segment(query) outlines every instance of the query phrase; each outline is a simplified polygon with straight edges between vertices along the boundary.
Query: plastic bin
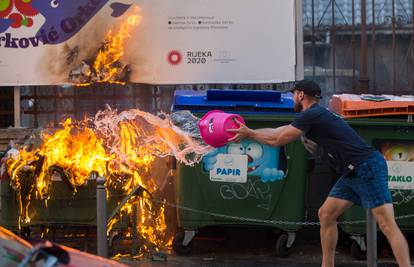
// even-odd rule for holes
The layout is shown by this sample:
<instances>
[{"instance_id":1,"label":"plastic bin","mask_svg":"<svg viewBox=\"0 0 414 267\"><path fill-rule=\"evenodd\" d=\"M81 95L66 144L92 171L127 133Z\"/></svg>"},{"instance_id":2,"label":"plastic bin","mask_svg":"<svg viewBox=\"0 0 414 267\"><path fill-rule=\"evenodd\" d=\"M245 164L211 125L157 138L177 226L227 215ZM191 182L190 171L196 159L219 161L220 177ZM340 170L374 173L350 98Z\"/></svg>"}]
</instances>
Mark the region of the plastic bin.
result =
<instances>
[{"instance_id":1,"label":"plastic bin","mask_svg":"<svg viewBox=\"0 0 414 267\"><path fill-rule=\"evenodd\" d=\"M28 215L31 222L24 222L20 225L24 228L32 226L53 226L51 225L61 226L62 225L96 227L96 180L89 180L87 185L78 187L76 194L64 181L52 181L50 189L49 197L48 201L36 199L36 195L32 194L28 210ZM19 226L19 206L18 197L16 191L11 188L7 179L0 182L0 198L1 204L0 221L0 225L12 230L17 230ZM125 194L111 192L110 197L107 202L107 210L109 215L116 207L117 203L121 201Z\"/></svg>"},{"instance_id":2,"label":"plastic bin","mask_svg":"<svg viewBox=\"0 0 414 267\"><path fill-rule=\"evenodd\" d=\"M198 229L206 226L219 225L250 225L269 226L279 229L282 233L277 240L276 253L280 256L287 256L288 250L293 244L296 232L302 226L291 222L303 222L305 218L305 198L307 167L307 153L299 140L280 148L263 145L249 140L245 140L239 144L233 143L217 149L211 154L205 155L201 163L193 167L177 164L176 195L177 211L178 223L182 230L175 237L173 241L173 248L179 254L188 254L191 249L191 242ZM219 109L229 112L241 114L249 127L254 128L276 127L290 123L295 117L291 95L273 91L210 90L203 93L188 91L177 91L175 94L173 110L189 110L198 117L202 117L208 110ZM242 170L238 175L237 169ZM214 157L218 161L214 164Z\"/></svg>"},{"instance_id":3,"label":"plastic bin","mask_svg":"<svg viewBox=\"0 0 414 267\"><path fill-rule=\"evenodd\" d=\"M378 149L386 158L389 171L389 185L393 199L396 217L406 215L413 214L414 208L414 123L410 121L410 116L396 118L370 118L348 119L347 121L367 143ZM365 252L365 243L364 239L366 232L366 224L365 222L356 224L340 224L340 228L352 237L353 241L351 248L352 255L359 259L363 259ZM366 220L366 210L356 205L348 209L341 218L342 222ZM411 232L414 230L414 217L396 220L402 231Z\"/></svg>"}]
</instances>

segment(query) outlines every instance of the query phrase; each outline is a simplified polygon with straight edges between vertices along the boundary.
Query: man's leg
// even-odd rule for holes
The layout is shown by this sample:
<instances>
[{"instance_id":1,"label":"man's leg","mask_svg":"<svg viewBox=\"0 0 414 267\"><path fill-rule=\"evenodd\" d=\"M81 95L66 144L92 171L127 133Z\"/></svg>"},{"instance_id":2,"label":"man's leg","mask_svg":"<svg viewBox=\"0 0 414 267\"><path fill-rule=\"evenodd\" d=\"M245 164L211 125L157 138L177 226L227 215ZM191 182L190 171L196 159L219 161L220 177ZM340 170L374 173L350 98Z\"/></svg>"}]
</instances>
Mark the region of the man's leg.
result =
<instances>
[{"instance_id":1,"label":"man's leg","mask_svg":"<svg viewBox=\"0 0 414 267\"><path fill-rule=\"evenodd\" d=\"M376 208L372 209L373 214L378 223L379 227L383 233L386 237L390 244L395 257L399 266L402 267L411 267L408 245L406 240L395 221L393 205L391 204L385 204Z\"/></svg>"},{"instance_id":2,"label":"man's leg","mask_svg":"<svg viewBox=\"0 0 414 267\"><path fill-rule=\"evenodd\" d=\"M337 219L346 209L352 205L350 201L332 197L328 197L323 204L319 210L318 213L320 221L320 233L322 249L323 256L322 261L322 267L334 267L334 259L338 236L337 222L336 221Z\"/></svg>"}]
</instances>

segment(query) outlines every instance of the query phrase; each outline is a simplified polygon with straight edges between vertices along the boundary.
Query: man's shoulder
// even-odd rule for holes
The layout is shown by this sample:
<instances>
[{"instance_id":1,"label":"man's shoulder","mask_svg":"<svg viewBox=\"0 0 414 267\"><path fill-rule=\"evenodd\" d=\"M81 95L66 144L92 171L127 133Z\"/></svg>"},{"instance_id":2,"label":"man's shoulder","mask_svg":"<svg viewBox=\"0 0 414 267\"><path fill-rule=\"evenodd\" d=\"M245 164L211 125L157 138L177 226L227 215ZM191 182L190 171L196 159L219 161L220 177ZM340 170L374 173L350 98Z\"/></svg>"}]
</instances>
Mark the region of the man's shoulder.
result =
<instances>
[{"instance_id":1,"label":"man's shoulder","mask_svg":"<svg viewBox=\"0 0 414 267\"><path fill-rule=\"evenodd\" d=\"M307 109L301 113L302 116L306 118L314 118L325 115L326 114L327 116L330 112L330 111L323 107L318 105L316 105L309 108Z\"/></svg>"}]
</instances>

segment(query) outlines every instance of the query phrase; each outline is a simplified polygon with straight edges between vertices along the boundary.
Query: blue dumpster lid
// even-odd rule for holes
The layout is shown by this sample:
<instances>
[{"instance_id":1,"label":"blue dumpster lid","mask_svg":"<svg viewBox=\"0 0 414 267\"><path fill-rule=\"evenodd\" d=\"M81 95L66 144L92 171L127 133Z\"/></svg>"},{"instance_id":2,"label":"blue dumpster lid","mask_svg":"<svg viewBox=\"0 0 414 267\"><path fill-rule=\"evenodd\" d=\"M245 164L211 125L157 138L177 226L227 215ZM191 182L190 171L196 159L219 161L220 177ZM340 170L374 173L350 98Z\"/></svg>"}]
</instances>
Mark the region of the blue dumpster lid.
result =
<instances>
[{"instance_id":1,"label":"blue dumpster lid","mask_svg":"<svg viewBox=\"0 0 414 267\"><path fill-rule=\"evenodd\" d=\"M255 90L223 90L211 89L206 91L206 101L226 101L230 100L233 102L237 101L258 102L264 102L281 103L281 92L276 91L264 90L259 91Z\"/></svg>"},{"instance_id":2,"label":"blue dumpster lid","mask_svg":"<svg viewBox=\"0 0 414 267\"><path fill-rule=\"evenodd\" d=\"M292 93L282 93L277 91L263 90L223 90L211 89L206 91L179 90L175 91L173 107L172 111L183 110L189 110L193 112L206 112L210 110L217 109L234 113L294 113L294 105L292 95Z\"/></svg>"}]
</instances>

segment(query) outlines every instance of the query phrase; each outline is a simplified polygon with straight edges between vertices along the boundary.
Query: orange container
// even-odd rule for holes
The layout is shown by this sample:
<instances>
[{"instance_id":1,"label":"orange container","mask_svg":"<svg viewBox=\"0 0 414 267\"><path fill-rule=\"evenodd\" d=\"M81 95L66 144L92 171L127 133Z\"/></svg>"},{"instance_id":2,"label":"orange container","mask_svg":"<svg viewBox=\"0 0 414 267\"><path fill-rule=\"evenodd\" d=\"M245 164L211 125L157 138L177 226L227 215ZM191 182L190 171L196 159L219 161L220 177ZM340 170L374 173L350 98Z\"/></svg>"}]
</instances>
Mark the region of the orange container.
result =
<instances>
[{"instance_id":1,"label":"orange container","mask_svg":"<svg viewBox=\"0 0 414 267\"><path fill-rule=\"evenodd\" d=\"M341 94L339 95L333 95L330 100L329 106L330 110L340 115L345 118L370 117L375 116L398 115L410 115L414 114L414 96L404 96L382 95L380 97L388 99L384 101L378 101L364 100L363 98L371 97L374 98L379 96L348 94Z\"/></svg>"}]
</instances>

